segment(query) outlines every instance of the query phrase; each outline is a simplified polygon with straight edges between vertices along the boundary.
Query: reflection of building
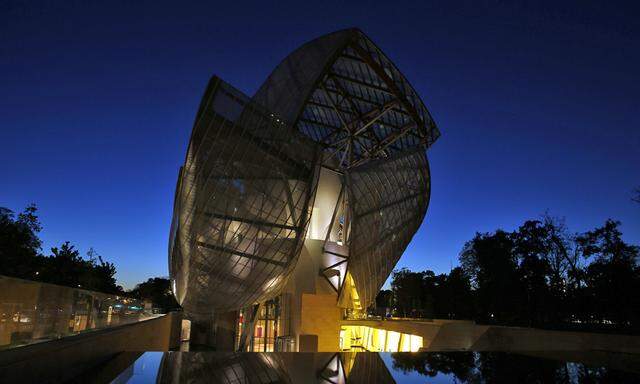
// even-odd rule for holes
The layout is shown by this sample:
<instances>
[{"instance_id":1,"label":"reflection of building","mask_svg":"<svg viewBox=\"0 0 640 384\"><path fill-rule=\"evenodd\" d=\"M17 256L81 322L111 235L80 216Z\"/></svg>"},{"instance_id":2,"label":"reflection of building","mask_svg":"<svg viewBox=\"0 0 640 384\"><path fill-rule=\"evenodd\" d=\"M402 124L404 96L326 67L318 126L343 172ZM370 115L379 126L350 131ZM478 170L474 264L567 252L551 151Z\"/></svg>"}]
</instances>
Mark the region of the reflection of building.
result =
<instances>
[{"instance_id":1,"label":"reflection of building","mask_svg":"<svg viewBox=\"0 0 640 384\"><path fill-rule=\"evenodd\" d=\"M191 321L197 342L214 344L222 349L338 351L341 317L361 317L390 273L426 214L430 189L429 169L425 151L440 134L419 96L393 64L360 30L350 29L325 35L298 48L280 63L251 99L216 77L211 80L202 99L176 189L170 244L170 271L175 294Z\"/></svg>"},{"instance_id":2,"label":"reflection of building","mask_svg":"<svg viewBox=\"0 0 640 384\"><path fill-rule=\"evenodd\" d=\"M332 383L336 384L355 383L396 383L379 354L350 352L346 353L230 353L208 352L170 352L164 354L156 381L163 384L188 382L193 383L207 382L224 383Z\"/></svg>"}]
</instances>

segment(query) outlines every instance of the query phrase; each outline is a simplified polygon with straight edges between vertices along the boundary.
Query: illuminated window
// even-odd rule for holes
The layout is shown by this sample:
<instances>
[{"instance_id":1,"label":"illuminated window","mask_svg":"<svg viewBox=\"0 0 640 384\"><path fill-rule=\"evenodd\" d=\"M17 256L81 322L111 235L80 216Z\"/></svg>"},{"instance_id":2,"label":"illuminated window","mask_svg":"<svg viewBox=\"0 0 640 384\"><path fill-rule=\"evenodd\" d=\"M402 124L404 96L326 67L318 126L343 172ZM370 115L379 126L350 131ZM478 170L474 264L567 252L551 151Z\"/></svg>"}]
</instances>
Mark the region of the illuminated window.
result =
<instances>
[{"instance_id":1,"label":"illuminated window","mask_svg":"<svg viewBox=\"0 0 640 384\"><path fill-rule=\"evenodd\" d=\"M342 351L362 351L364 350L374 352L417 352L423 345L423 338L420 336L364 326L341 326L339 346Z\"/></svg>"}]
</instances>

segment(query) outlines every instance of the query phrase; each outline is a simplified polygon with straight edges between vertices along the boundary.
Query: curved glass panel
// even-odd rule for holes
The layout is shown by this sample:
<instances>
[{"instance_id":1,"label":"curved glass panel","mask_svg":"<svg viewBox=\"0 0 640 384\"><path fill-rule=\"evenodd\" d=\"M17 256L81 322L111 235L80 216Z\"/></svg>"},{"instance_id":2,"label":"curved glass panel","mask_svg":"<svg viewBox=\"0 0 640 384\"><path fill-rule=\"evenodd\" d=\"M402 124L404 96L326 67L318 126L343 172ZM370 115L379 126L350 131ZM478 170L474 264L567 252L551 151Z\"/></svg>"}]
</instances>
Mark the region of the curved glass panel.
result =
<instances>
[{"instance_id":1,"label":"curved glass panel","mask_svg":"<svg viewBox=\"0 0 640 384\"><path fill-rule=\"evenodd\" d=\"M361 304L361 309L365 309L371 303L391 272L422 222L427 209L430 191L429 170L425 153L420 149L390 159L374 161L350 170L348 174L348 182L351 195L350 201L353 213L349 255L348 273L352 276Z\"/></svg>"},{"instance_id":2,"label":"curved glass panel","mask_svg":"<svg viewBox=\"0 0 640 384\"><path fill-rule=\"evenodd\" d=\"M170 245L171 261L170 270L178 300L189 313L206 313L236 310L271 298L281 290L297 261L309 220L318 183L318 164L336 173L344 191L340 211L331 221L329 236L340 238L324 242L323 252L330 254L334 245L349 250L341 269L317 271L329 276L336 291L348 280L349 301L360 301L352 308L366 309L393 268L423 219L429 200L429 176L425 150L439 137L439 131L422 101L403 75L372 41L358 29L347 29L322 36L301 46L279 64L251 99L215 77L210 83L197 115L185 163L180 172L176 195ZM316 212L327 219L332 214Z\"/></svg>"},{"instance_id":3,"label":"curved glass panel","mask_svg":"<svg viewBox=\"0 0 640 384\"><path fill-rule=\"evenodd\" d=\"M176 283L177 296L181 305L192 313L235 310L265 299L282 287L298 256L309 217L308 206L315 190L317 152L314 144L294 132L277 117L261 109L238 91L215 77L209 84L194 127L185 163L181 171L178 187L171 245L171 273Z\"/></svg>"}]
</instances>

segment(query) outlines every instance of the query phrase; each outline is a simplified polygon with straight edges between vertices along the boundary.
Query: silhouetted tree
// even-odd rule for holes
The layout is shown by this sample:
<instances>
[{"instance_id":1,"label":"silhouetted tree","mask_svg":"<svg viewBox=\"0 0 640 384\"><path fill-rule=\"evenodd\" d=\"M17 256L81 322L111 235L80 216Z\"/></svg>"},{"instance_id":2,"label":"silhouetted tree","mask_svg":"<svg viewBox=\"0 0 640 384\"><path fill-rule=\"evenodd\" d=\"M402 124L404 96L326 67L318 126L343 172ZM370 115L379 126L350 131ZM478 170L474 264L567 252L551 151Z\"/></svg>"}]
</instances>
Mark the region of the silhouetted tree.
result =
<instances>
[{"instance_id":1,"label":"silhouetted tree","mask_svg":"<svg viewBox=\"0 0 640 384\"><path fill-rule=\"evenodd\" d=\"M557 382L557 372L562 368L563 362L547 359L530 357L522 355L498 352L481 352L478 358L478 367L482 378L481 382L492 383L552 383Z\"/></svg>"},{"instance_id":2,"label":"silhouetted tree","mask_svg":"<svg viewBox=\"0 0 640 384\"><path fill-rule=\"evenodd\" d=\"M428 318L441 317L437 308L439 293L442 284L442 280L441 276L437 276L432 270L428 270L421 273L422 278L420 291L421 297L420 303L422 305L419 312L420 316Z\"/></svg>"},{"instance_id":3,"label":"silhouetted tree","mask_svg":"<svg viewBox=\"0 0 640 384\"><path fill-rule=\"evenodd\" d=\"M514 252L514 243L510 234L501 229L492 234L478 234L470 241L466 243L460 255L461 266L474 285L477 310L475 317L482 321L503 322L518 322L518 314L521 303L521 294L523 287L518 277L517 262Z\"/></svg>"},{"instance_id":4,"label":"silhouetted tree","mask_svg":"<svg viewBox=\"0 0 640 384\"><path fill-rule=\"evenodd\" d=\"M84 280L81 276L80 284L84 286L91 287L90 289L105 292L122 293L123 291L122 287L117 286L115 276L116 272L116 268L114 264L103 260L102 256L97 253L92 247L87 253L87 260L84 261L85 267Z\"/></svg>"},{"instance_id":5,"label":"silhouetted tree","mask_svg":"<svg viewBox=\"0 0 640 384\"><path fill-rule=\"evenodd\" d=\"M51 248L52 255L48 257L40 254L41 244L38 234L42 228L37 215L37 208L33 203L16 217L10 209L0 208L0 274L19 278L28 279L110 293L123 293L122 288L117 286L115 278L116 268L112 263L106 262L91 248L87 254L87 260L83 259L75 248L67 241L60 246Z\"/></svg>"},{"instance_id":6,"label":"silhouetted tree","mask_svg":"<svg viewBox=\"0 0 640 384\"><path fill-rule=\"evenodd\" d=\"M548 224L535 220L525 222L512 236L514 243L514 254L518 263L518 276L522 285L524 295L522 305L523 311L519 316L524 319L530 325L542 324L548 320L547 316L551 313L550 308L553 304L553 298L548 282L554 280L556 285L560 283L556 279L562 280L560 276L553 276L551 262L554 258L553 256L555 244Z\"/></svg>"},{"instance_id":7,"label":"silhouetted tree","mask_svg":"<svg viewBox=\"0 0 640 384\"><path fill-rule=\"evenodd\" d=\"M158 277L154 278L150 278L145 282L138 284L130 293L132 296L149 300L153 303L156 308L161 308L164 312L179 308L171 289L170 281L168 278Z\"/></svg>"},{"instance_id":8,"label":"silhouetted tree","mask_svg":"<svg viewBox=\"0 0 640 384\"><path fill-rule=\"evenodd\" d=\"M640 272L637 265L637 261L640 249L639 247L626 244L622 239L619 227L620 223L612 220L607 220L603 226L587 232L577 238L583 250L583 257L594 259L586 269L585 274L586 285L585 290L589 305L599 321L613 322L620 327L638 327L640 318L638 313L640 308Z\"/></svg>"},{"instance_id":9,"label":"silhouetted tree","mask_svg":"<svg viewBox=\"0 0 640 384\"><path fill-rule=\"evenodd\" d=\"M393 272L391 285L393 290L391 292L395 306L396 314L403 316L417 316L431 318L470 319L473 314L473 301L470 281L458 266L449 275L445 274L436 275L433 271L414 272L404 269Z\"/></svg>"},{"instance_id":10,"label":"silhouetted tree","mask_svg":"<svg viewBox=\"0 0 640 384\"><path fill-rule=\"evenodd\" d=\"M435 352L430 352L428 353L392 353L391 356L393 360L393 369L402 371L404 374L414 371L424 376L431 377L435 377L439 374L452 374L458 380L462 382L475 382L479 379L475 369L475 364L474 353L470 352L441 353Z\"/></svg>"},{"instance_id":11,"label":"silhouetted tree","mask_svg":"<svg viewBox=\"0 0 640 384\"><path fill-rule=\"evenodd\" d=\"M393 307L393 292L390 290L382 290L376 295L375 304L375 313L381 316L385 316L388 309Z\"/></svg>"},{"instance_id":12,"label":"silhouetted tree","mask_svg":"<svg viewBox=\"0 0 640 384\"><path fill-rule=\"evenodd\" d=\"M618 221L608 220L604 226L570 237L563 222L545 215L541 220L528 220L514 232L508 233L500 230L487 234L478 234L466 244L460 255L460 261L466 275L471 279L476 307L475 319L479 321L494 321L502 324L556 327L565 324L587 323L602 325L610 324L619 330L638 330L639 325L640 291L640 272L637 262L639 248L625 243L622 239Z\"/></svg>"},{"instance_id":13,"label":"silhouetted tree","mask_svg":"<svg viewBox=\"0 0 640 384\"><path fill-rule=\"evenodd\" d=\"M395 312L398 316L461 319L473 319L482 323L487 322L508 325L525 325L537 327L583 329L591 331L598 329L630 333L640 332L640 267L638 263L640 248L623 242L618 222L608 219L603 226L580 234L570 235L563 221L545 214L538 220L527 220L514 232L498 230L492 233L477 234L464 247L459 256L461 266L454 269L448 274L437 275L432 271L414 272L405 268L393 273L391 285Z\"/></svg>"},{"instance_id":14,"label":"silhouetted tree","mask_svg":"<svg viewBox=\"0 0 640 384\"><path fill-rule=\"evenodd\" d=\"M448 275L443 275L445 278L445 284L441 288L439 297L437 301L438 313L438 317L454 319L471 319L473 316L473 297L471 289L471 285L469 280L461 267L455 267Z\"/></svg>"},{"instance_id":15,"label":"silhouetted tree","mask_svg":"<svg viewBox=\"0 0 640 384\"><path fill-rule=\"evenodd\" d=\"M429 378L437 378L435 382L490 383L579 383L583 384L600 383L634 383L638 381L638 374L632 371L619 371L600 366L586 365L579 363L556 360L502 352L425 352L421 353L391 353L393 370L408 374L414 372ZM453 377L442 377L442 375L448 375Z\"/></svg>"},{"instance_id":16,"label":"silhouetted tree","mask_svg":"<svg viewBox=\"0 0 640 384\"><path fill-rule=\"evenodd\" d=\"M38 237L38 233L42 228L37 216L37 208L33 203L25 208L23 212L18 215L17 219L12 211L6 208L0 207L0 274L10 276L28 279L32 279L35 277L34 270L39 260L37 256L41 246L41 242Z\"/></svg>"},{"instance_id":17,"label":"silhouetted tree","mask_svg":"<svg viewBox=\"0 0 640 384\"><path fill-rule=\"evenodd\" d=\"M423 273L413 272L405 268L393 272L391 285L394 296L396 313L403 317L422 316L423 307L422 298L423 294L422 290L423 286Z\"/></svg>"}]
</instances>

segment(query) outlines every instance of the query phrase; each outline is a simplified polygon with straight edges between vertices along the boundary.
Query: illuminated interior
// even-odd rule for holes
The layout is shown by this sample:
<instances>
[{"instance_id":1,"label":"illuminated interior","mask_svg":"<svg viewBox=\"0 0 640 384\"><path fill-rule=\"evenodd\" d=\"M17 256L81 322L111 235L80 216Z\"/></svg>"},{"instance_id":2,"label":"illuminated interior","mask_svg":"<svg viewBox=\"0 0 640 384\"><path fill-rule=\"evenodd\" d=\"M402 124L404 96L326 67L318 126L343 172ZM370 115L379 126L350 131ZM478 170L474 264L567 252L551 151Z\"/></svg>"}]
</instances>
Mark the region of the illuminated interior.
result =
<instances>
[{"instance_id":1,"label":"illuminated interior","mask_svg":"<svg viewBox=\"0 0 640 384\"><path fill-rule=\"evenodd\" d=\"M340 332L340 337L339 346L342 351L359 351L382 352L417 352L423 345L423 338L420 336L379 329L366 326L358 326L342 325Z\"/></svg>"},{"instance_id":2,"label":"illuminated interior","mask_svg":"<svg viewBox=\"0 0 640 384\"><path fill-rule=\"evenodd\" d=\"M249 338L248 351L257 352L274 352L276 339L278 339L280 322L279 311L279 300L277 298L266 302L261 305L253 324L253 331ZM241 310L238 314L235 341L235 349L238 349L244 328L252 325L250 319L250 315Z\"/></svg>"}]
</instances>

